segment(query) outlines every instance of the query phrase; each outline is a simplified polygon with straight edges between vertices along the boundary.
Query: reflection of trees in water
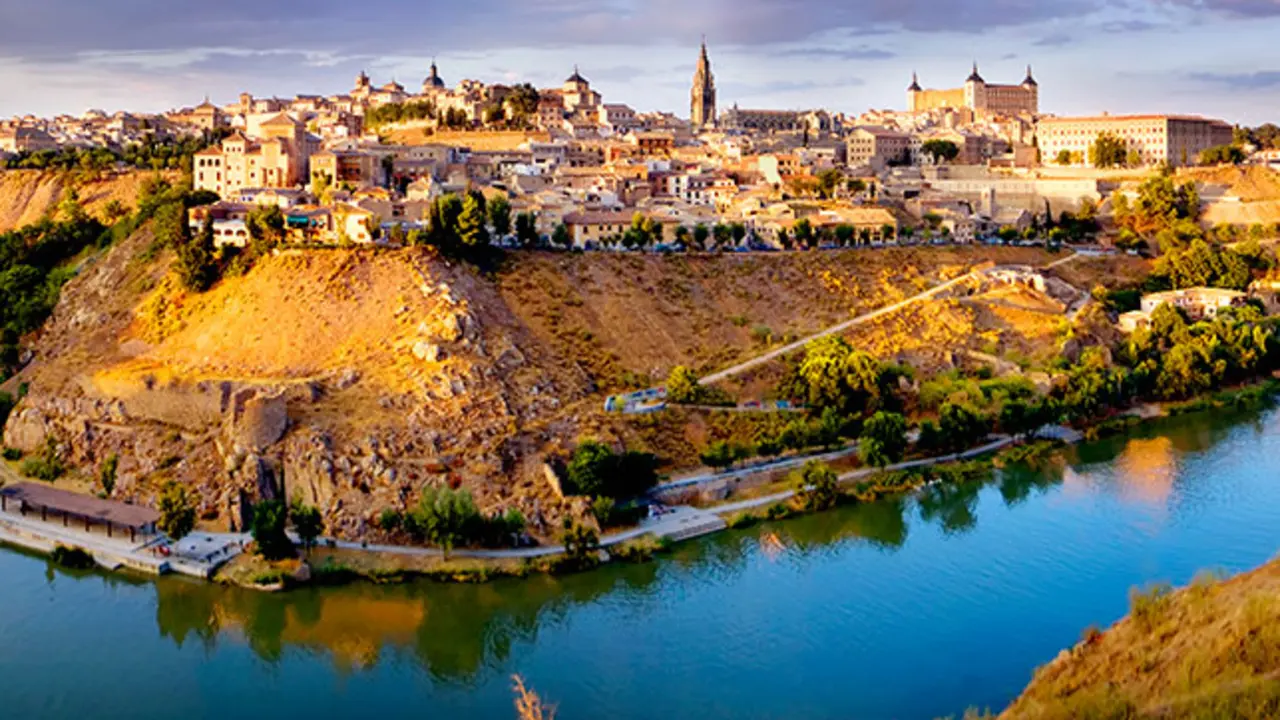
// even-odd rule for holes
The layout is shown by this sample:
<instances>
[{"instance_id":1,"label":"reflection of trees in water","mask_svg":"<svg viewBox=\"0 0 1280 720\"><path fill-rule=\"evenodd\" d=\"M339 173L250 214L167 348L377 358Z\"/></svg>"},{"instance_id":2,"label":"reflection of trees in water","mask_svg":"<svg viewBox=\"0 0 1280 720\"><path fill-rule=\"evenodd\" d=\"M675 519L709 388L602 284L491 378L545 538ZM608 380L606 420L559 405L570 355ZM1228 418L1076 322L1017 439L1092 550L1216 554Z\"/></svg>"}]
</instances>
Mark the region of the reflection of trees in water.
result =
<instances>
[{"instance_id":1,"label":"reflection of trees in water","mask_svg":"<svg viewBox=\"0 0 1280 720\"><path fill-rule=\"evenodd\" d=\"M1066 463L1055 458L1037 468L1014 465L997 471L995 481L1005 505L1011 508L1023 502L1030 497L1032 493L1044 493L1064 482Z\"/></svg>"},{"instance_id":2,"label":"reflection of trees in water","mask_svg":"<svg viewBox=\"0 0 1280 720\"><path fill-rule=\"evenodd\" d=\"M157 622L160 634L179 646L196 636L211 650L221 638L236 635L262 660L276 664L290 648L326 653L342 671L375 667L388 647L410 653L436 681L470 683L483 671L498 668L510 660L513 648L522 642L534 642L540 628L563 622L573 606L591 603L612 592L642 592L656 583L659 567L655 564L620 566L563 578L544 576L479 585L452 585L424 582L400 586L378 586L360 583L336 588L317 588L282 594L270 594L167 579L157 582Z\"/></svg>"},{"instance_id":3,"label":"reflection of trees in water","mask_svg":"<svg viewBox=\"0 0 1280 720\"><path fill-rule=\"evenodd\" d=\"M863 539L877 547L892 550L901 547L906 541L908 529L905 513L907 502L902 498L893 498L870 503L861 503L829 512L820 513L784 523L778 527L790 540L789 545L802 552L812 552L848 539Z\"/></svg>"},{"instance_id":4,"label":"reflection of trees in water","mask_svg":"<svg viewBox=\"0 0 1280 720\"><path fill-rule=\"evenodd\" d=\"M975 528L977 519L974 510L979 493L986 483L981 481L955 483L943 482L922 489L915 499L922 519L927 522L938 521L942 529L949 534L963 533Z\"/></svg>"}]
</instances>

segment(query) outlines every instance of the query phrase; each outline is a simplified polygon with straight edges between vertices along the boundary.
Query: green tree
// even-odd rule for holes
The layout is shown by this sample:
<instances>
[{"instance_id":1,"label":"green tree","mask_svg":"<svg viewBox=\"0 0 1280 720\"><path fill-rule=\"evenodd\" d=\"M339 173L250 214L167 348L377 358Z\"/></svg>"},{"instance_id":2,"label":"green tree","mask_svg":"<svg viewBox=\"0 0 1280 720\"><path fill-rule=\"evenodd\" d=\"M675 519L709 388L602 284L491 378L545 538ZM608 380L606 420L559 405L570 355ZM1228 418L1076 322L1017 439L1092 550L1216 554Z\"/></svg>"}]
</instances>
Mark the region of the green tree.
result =
<instances>
[{"instance_id":1,"label":"green tree","mask_svg":"<svg viewBox=\"0 0 1280 720\"><path fill-rule=\"evenodd\" d=\"M515 232L516 238L520 245L525 248L531 248L538 244L538 235L536 225L536 216L531 212L522 212L517 215L515 219Z\"/></svg>"},{"instance_id":2,"label":"green tree","mask_svg":"<svg viewBox=\"0 0 1280 720\"><path fill-rule=\"evenodd\" d=\"M808 219L803 218L796 221L792 227L792 234L796 243L800 246L810 248L816 245L816 237L812 225Z\"/></svg>"},{"instance_id":3,"label":"green tree","mask_svg":"<svg viewBox=\"0 0 1280 720\"><path fill-rule=\"evenodd\" d=\"M430 543L443 549L447 556L455 547L477 538L482 531L482 518L470 492L463 490L454 490L449 488L428 487L423 490L417 507L410 515L415 534L420 536Z\"/></svg>"},{"instance_id":4,"label":"green tree","mask_svg":"<svg viewBox=\"0 0 1280 720\"><path fill-rule=\"evenodd\" d=\"M973 446L986 437L990 428L987 419L975 409L967 405L948 402L941 407L939 413L939 429L944 447L951 452L960 452Z\"/></svg>"},{"instance_id":5,"label":"green tree","mask_svg":"<svg viewBox=\"0 0 1280 720\"><path fill-rule=\"evenodd\" d=\"M552 235L552 243L563 248L567 249L571 247L573 243L573 238L568 228L564 223L560 223L555 228Z\"/></svg>"},{"instance_id":6,"label":"green tree","mask_svg":"<svg viewBox=\"0 0 1280 720\"><path fill-rule=\"evenodd\" d=\"M837 244L843 247L847 247L853 244L856 231L854 227L849 224L843 223L836 226L834 231Z\"/></svg>"},{"instance_id":7,"label":"green tree","mask_svg":"<svg viewBox=\"0 0 1280 720\"><path fill-rule=\"evenodd\" d=\"M511 233L511 206L506 196L499 195L488 203L487 211L489 218L489 222L497 236L504 239Z\"/></svg>"},{"instance_id":8,"label":"green tree","mask_svg":"<svg viewBox=\"0 0 1280 720\"><path fill-rule=\"evenodd\" d=\"M119 456L113 452L104 461L99 470L99 482L105 495L109 497L113 494L116 485L119 460Z\"/></svg>"},{"instance_id":9,"label":"green tree","mask_svg":"<svg viewBox=\"0 0 1280 720\"><path fill-rule=\"evenodd\" d=\"M674 232L674 242L679 245L680 245L687 249L691 246L691 234L688 228L683 225L677 225Z\"/></svg>"},{"instance_id":10,"label":"green tree","mask_svg":"<svg viewBox=\"0 0 1280 720\"><path fill-rule=\"evenodd\" d=\"M256 255L262 255L284 242L286 222L283 213L279 207L274 205L253 208L246 217L246 225L250 238L250 246Z\"/></svg>"},{"instance_id":11,"label":"green tree","mask_svg":"<svg viewBox=\"0 0 1280 720\"><path fill-rule=\"evenodd\" d=\"M732 231L730 227L720 223L716 223L712 229L712 236L714 240L715 249L719 250L729 245L732 238Z\"/></svg>"},{"instance_id":12,"label":"green tree","mask_svg":"<svg viewBox=\"0 0 1280 720\"><path fill-rule=\"evenodd\" d=\"M843 173L837 168L829 168L818 173L816 180L818 193L821 198L829 199L834 197L836 188L838 188L843 178Z\"/></svg>"},{"instance_id":13,"label":"green tree","mask_svg":"<svg viewBox=\"0 0 1280 720\"><path fill-rule=\"evenodd\" d=\"M840 336L828 336L809 343L804 355L784 389L794 399L800 400L809 407L820 410L830 407L837 409L844 416L860 415L885 408L885 404L895 399L894 390L902 373L901 369L884 366L873 356L855 348Z\"/></svg>"},{"instance_id":14,"label":"green tree","mask_svg":"<svg viewBox=\"0 0 1280 720\"><path fill-rule=\"evenodd\" d=\"M289 511L281 500L262 500L253 506L251 528L251 534L257 546L257 552L263 557L270 560L277 560L291 557L294 553L294 545L285 532Z\"/></svg>"},{"instance_id":15,"label":"green tree","mask_svg":"<svg viewBox=\"0 0 1280 720\"><path fill-rule=\"evenodd\" d=\"M194 529L196 517L196 507L184 486L171 480L163 488L158 499L157 509L160 517L157 523L158 529L174 541L180 540L189 534Z\"/></svg>"},{"instance_id":16,"label":"green tree","mask_svg":"<svg viewBox=\"0 0 1280 720\"><path fill-rule=\"evenodd\" d=\"M747 229L744 224L736 222L730 225L730 233L734 246L741 246L747 235Z\"/></svg>"},{"instance_id":17,"label":"green tree","mask_svg":"<svg viewBox=\"0 0 1280 720\"><path fill-rule=\"evenodd\" d=\"M217 279L217 266L214 257L215 253L213 220L211 215L206 215L201 231L197 237L189 241L181 242L177 247L177 261L176 266L180 280L185 288L198 293L208 290Z\"/></svg>"},{"instance_id":18,"label":"green tree","mask_svg":"<svg viewBox=\"0 0 1280 720\"><path fill-rule=\"evenodd\" d=\"M719 470L732 466L736 461L736 455L734 447L725 441L718 441L713 443L701 454L700 459L703 464L714 469Z\"/></svg>"},{"instance_id":19,"label":"green tree","mask_svg":"<svg viewBox=\"0 0 1280 720\"><path fill-rule=\"evenodd\" d=\"M595 530L576 522L567 517L563 521L561 541L564 548L566 557L576 566L581 567L593 562L595 554L599 548L599 537Z\"/></svg>"},{"instance_id":20,"label":"green tree","mask_svg":"<svg viewBox=\"0 0 1280 720\"><path fill-rule=\"evenodd\" d=\"M798 498L808 511L819 511L829 509L835 506L839 499L838 476L829 466L818 461L810 461L792 476Z\"/></svg>"},{"instance_id":21,"label":"green tree","mask_svg":"<svg viewBox=\"0 0 1280 720\"><path fill-rule=\"evenodd\" d=\"M694 228L692 234L693 246L700 251L705 251L707 247L707 241L711 233L705 225L699 223Z\"/></svg>"},{"instance_id":22,"label":"green tree","mask_svg":"<svg viewBox=\"0 0 1280 720\"><path fill-rule=\"evenodd\" d=\"M1201 152L1199 159L1201 165L1233 164L1237 165L1245 161L1246 157L1242 149L1234 144L1229 144L1209 148Z\"/></svg>"},{"instance_id":23,"label":"green tree","mask_svg":"<svg viewBox=\"0 0 1280 720\"><path fill-rule=\"evenodd\" d=\"M581 443L572 456L567 466L564 487L566 494L596 497L604 496L623 499L640 496L653 487L657 480L657 459L652 454L629 451L618 453L598 441L588 440Z\"/></svg>"},{"instance_id":24,"label":"green tree","mask_svg":"<svg viewBox=\"0 0 1280 720\"><path fill-rule=\"evenodd\" d=\"M1127 149L1125 141L1110 133L1104 132L1099 134L1089 149L1089 156L1090 164L1098 168L1109 168L1123 166L1127 157Z\"/></svg>"},{"instance_id":25,"label":"green tree","mask_svg":"<svg viewBox=\"0 0 1280 720\"><path fill-rule=\"evenodd\" d=\"M676 366L669 375L666 384L666 397L669 402L675 404L700 404L704 398L703 388L699 384L696 374L686 366Z\"/></svg>"},{"instance_id":26,"label":"green tree","mask_svg":"<svg viewBox=\"0 0 1280 720\"><path fill-rule=\"evenodd\" d=\"M906 435L907 425L905 417L897 413L878 412L865 422L859 442L859 454L865 464L881 468L901 460L905 454L907 443Z\"/></svg>"},{"instance_id":27,"label":"green tree","mask_svg":"<svg viewBox=\"0 0 1280 720\"><path fill-rule=\"evenodd\" d=\"M922 152L932 157L935 163L940 162L949 162L955 160L958 156L960 152L960 148L953 142L949 140L937 139L933 139L924 142L921 147Z\"/></svg>"},{"instance_id":28,"label":"green tree","mask_svg":"<svg viewBox=\"0 0 1280 720\"><path fill-rule=\"evenodd\" d=\"M301 497L296 497L293 502L289 513L296 531L305 550L309 550L315 545L316 541L324 531L324 524L323 517L318 508L305 504Z\"/></svg>"},{"instance_id":29,"label":"green tree","mask_svg":"<svg viewBox=\"0 0 1280 720\"><path fill-rule=\"evenodd\" d=\"M486 216L483 196L476 192L469 192L463 200L461 212L458 218L458 236L463 246L474 249L489 245L489 236L486 224Z\"/></svg>"},{"instance_id":30,"label":"green tree","mask_svg":"<svg viewBox=\"0 0 1280 720\"><path fill-rule=\"evenodd\" d=\"M1071 165L1073 160L1073 155L1071 151L1066 149L1061 149L1055 158L1058 165L1065 166Z\"/></svg>"}]
</instances>

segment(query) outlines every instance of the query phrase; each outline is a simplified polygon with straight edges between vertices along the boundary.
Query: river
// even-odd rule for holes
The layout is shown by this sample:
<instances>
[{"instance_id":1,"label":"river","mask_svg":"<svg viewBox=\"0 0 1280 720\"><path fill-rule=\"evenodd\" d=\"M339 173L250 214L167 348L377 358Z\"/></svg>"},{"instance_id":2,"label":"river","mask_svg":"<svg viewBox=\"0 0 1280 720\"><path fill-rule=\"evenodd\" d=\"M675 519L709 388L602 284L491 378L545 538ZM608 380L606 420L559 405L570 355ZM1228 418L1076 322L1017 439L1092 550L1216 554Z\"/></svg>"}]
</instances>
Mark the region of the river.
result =
<instances>
[{"instance_id":1,"label":"river","mask_svg":"<svg viewBox=\"0 0 1280 720\"><path fill-rule=\"evenodd\" d=\"M875 504L704 538L650 564L609 567L579 576L505 581L484 585L347 586L272 596L167 578L155 581L55 569L41 557L0 548L0 676L4 718L512 718L510 676L517 672L559 709L559 718L930 718L960 713L971 706L1001 709L1026 685L1034 668L1075 642L1090 623L1105 626L1126 613L1128 588L1153 581L1188 582L1200 568L1241 571L1263 563L1280 548L1280 412L1204 414L1160 421L1130 435L1073 448L1056 469L998 472L988 484L935 490L915 499Z\"/></svg>"}]
</instances>

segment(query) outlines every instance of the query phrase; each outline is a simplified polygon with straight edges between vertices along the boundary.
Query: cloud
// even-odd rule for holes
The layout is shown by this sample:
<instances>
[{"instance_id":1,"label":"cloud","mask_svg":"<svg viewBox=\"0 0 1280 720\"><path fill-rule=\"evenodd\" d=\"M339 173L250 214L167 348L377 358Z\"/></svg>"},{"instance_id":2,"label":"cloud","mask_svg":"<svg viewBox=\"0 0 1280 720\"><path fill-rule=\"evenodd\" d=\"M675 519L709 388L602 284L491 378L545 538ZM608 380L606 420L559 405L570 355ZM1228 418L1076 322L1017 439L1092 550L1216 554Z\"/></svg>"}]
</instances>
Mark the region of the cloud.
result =
<instances>
[{"instance_id":1,"label":"cloud","mask_svg":"<svg viewBox=\"0 0 1280 720\"><path fill-rule=\"evenodd\" d=\"M1193 9L1231 17L1262 18L1280 16L1280 0L1164 0L1168 5Z\"/></svg>"},{"instance_id":2,"label":"cloud","mask_svg":"<svg viewBox=\"0 0 1280 720\"><path fill-rule=\"evenodd\" d=\"M1191 73L1186 76L1195 82L1222 87L1233 90L1259 90L1280 88L1280 71L1258 71L1250 73Z\"/></svg>"},{"instance_id":3,"label":"cloud","mask_svg":"<svg viewBox=\"0 0 1280 720\"><path fill-rule=\"evenodd\" d=\"M1072 37L1064 33L1055 33L1042 37L1032 42L1032 45L1038 47L1060 47L1068 45L1075 41Z\"/></svg>"},{"instance_id":4,"label":"cloud","mask_svg":"<svg viewBox=\"0 0 1280 720\"><path fill-rule=\"evenodd\" d=\"M824 60L882 60L897 57L896 53L886 50L864 46L846 48L824 47L787 49L771 53L774 57Z\"/></svg>"},{"instance_id":5,"label":"cloud","mask_svg":"<svg viewBox=\"0 0 1280 720\"><path fill-rule=\"evenodd\" d=\"M856 4L837 0L473 0L465 3L430 2L426 4L402 0L226 0L214 3L191 3L168 0L0 0L0 45L10 54L28 58L89 51L169 50L192 47L236 47L259 50L326 48L339 54L400 53L428 54L465 49L517 47L553 47L567 44L648 45L664 43L695 43L702 33L711 33L711 41L722 46L796 42L833 30L868 32L895 29L922 32L973 32L1086 15L1097 10L1103 0L966 0L962 4L946 0L865 0Z\"/></svg>"},{"instance_id":6,"label":"cloud","mask_svg":"<svg viewBox=\"0 0 1280 720\"><path fill-rule=\"evenodd\" d=\"M1143 32L1163 27L1161 24L1139 19L1130 19L1128 20L1117 20L1102 23L1100 27L1105 32L1115 34L1121 34Z\"/></svg>"}]
</instances>

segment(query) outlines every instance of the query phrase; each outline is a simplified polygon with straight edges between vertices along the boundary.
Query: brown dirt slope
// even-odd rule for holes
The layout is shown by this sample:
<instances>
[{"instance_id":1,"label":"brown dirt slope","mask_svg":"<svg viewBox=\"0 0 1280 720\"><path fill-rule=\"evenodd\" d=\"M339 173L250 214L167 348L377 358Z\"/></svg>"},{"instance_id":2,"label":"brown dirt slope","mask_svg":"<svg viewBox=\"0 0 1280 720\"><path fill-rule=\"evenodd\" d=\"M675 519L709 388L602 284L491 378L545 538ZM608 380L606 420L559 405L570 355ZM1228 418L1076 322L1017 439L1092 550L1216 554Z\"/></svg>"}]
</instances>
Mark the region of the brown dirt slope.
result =
<instances>
[{"instance_id":1,"label":"brown dirt slope","mask_svg":"<svg viewBox=\"0 0 1280 720\"><path fill-rule=\"evenodd\" d=\"M533 333L568 362L579 364L604 390L640 386L663 379L676 364L708 372L761 353L769 344L802 337L857 315L892 303L961 274L982 262L1041 265L1051 257L1036 248L911 248L810 253L688 256L671 257L603 254L588 257L547 254L523 257L498 277L502 296Z\"/></svg>"},{"instance_id":2,"label":"brown dirt slope","mask_svg":"<svg viewBox=\"0 0 1280 720\"><path fill-rule=\"evenodd\" d=\"M27 170L0 170L0 233L39 221L45 214L55 211L65 189L73 185L77 188L83 205L88 212L99 216L103 207L112 200L118 200L128 208L133 209L141 184L152 174L139 171L116 173L100 173L85 177L63 172Z\"/></svg>"},{"instance_id":3,"label":"brown dirt slope","mask_svg":"<svg viewBox=\"0 0 1280 720\"><path fill-rule=\"evenodd\" d=\"M1025 692L1000 717L1009 720L1047 720L1061 718L1264 718L1280 717L1280 562L1273 561L1259 569L1221 582L1205 575L1183 590L1163 597L1151 592L1135 594L1131 602L1131 614L1103 633L1087 632L1082 642L1039 670Z\"/></svg>"},{"instance_id":4,"label":"brown dirt slope","mask_svg":"<svg viewBox=\"0 0 1280 720\"><path fill-rule=\"evenodd\" d=\"M197 297L182 292L168 272L168 255L144 262L152 238L144 231L90 262L67 287L51 322L34 345L37 360L21 374L32 390L5 428L5 443L32 451L53 434L84 479L112 453L121 457L117 496L148 503L165 480L189 483L201 498L201 516L213 528L241 523L245 499L300 494L324 510L333 533L378 540L374 519L383 509L411 504L426 483L467 487L487 512L518 506L537 528L553 528L564 508L543 482L541 461L585 435L631 440L680 464L712 433L695 427L662 439L600 409L605 391L660 380L675 364L712 368L906 296L982 262L1041 264L1048 257L1035 250L970 248L678 257L514 253L493 277L442 260L425 249L293 251L262 259L247 275L228 278ZM722 429L735 436L752 430Z\"/></svg>"}]
</instances>

